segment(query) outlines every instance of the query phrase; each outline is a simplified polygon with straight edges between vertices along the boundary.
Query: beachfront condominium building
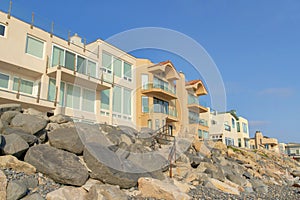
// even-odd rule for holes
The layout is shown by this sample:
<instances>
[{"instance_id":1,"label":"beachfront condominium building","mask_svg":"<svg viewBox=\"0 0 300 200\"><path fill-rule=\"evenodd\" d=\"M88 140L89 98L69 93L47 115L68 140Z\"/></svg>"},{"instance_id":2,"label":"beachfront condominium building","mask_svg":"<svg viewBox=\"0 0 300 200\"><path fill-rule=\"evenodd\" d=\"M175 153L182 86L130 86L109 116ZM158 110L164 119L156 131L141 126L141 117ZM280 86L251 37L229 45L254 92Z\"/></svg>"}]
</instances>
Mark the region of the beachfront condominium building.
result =
<instances>
[{"instance_id":1,"label":"beachfront condominium building","mask_svg":"<svg viewBox=\"0 0 300 200\"><path fill-rule=\"evenodd\" d=\"M251 138L250 141L250 145L251 149L260 149L262 148L270 150L278 153L280 152L279 148L279 144L277 139L275 138L271 138L263 135L261 131L256 131L254 138Z\"/></svg>"},{"instance_id":2,"label":"beachfront condominium building","mask_svg":"<svg viewBox=\"0 0 300 200\"><path fill-rule=\"evenodd\" d=\"M210 138L213 140L218 140L223 142L224 144L234 146L245 148L250 148L249 137L249 135L248 120L240 116L237 116L236 112L233 110L228 112L218 113L215 111L211 111L210 114L211 125L210 128Z\"/></svg>"},{"instance_id":3,"label":"beachfront condominium building","mask_svg":"<svg viewBox=\"0 0 300 200\"><path fill-rule=\"evenodd\" d=\"M136 79L137 85L135 93L136 99L136 109L137 115L136 122L138 129L145 128L149 128L153 130L157 130L163 127L167 130L168 134L172 135L176 135L179 131L179 127L178 125L180 116L178 112L179 104L179 100L176 94L176 81L180 79L179 75L171 61L167 61L156 64L152 63L150 60L144 59L137 59L136 66Z\"/></svg>"},{"instance_id":4,"label":"beachfront condominium building","mask_svg":"<svg viewBox=\"0 0 300 200\"><path fill-rule=\"evenodd\" d=\"M208 112L209 109L202 105L200 101L199 97L203 95L207 95L208 93L202 81L200 80L196 80L186 81L185 76L181 71L180 74L180 80L179 80L176 88L178 96L180 100L181 114L182 119L183 119L181 124L182 128L182 133L189 133L189 135L193 135L196 139L209 139L209 125L208 121L209 117Z\"/></svg>"},{"instance_id":5,"label":"beachfront condominium building","mask_svg":"<svg viewBox=\"0 0 300 200\"><path fill-rule=\"evenodd\" d=\"M133 126L135 123L135 108L133 105L133 91L135 88L135 78L132 72L135 66L136 59L130 55L99 39L91 43L87 44L83 43L81 38L76 34L66 40L54 35L51 31L49 32L43 30L0 11L0 103L7 103L16 102L21 104L25 108L32 107L44 111L52 111L56 114L61 113L82 121L105 122L111 124L124 124Z\"/></svg>"}]
</instances>

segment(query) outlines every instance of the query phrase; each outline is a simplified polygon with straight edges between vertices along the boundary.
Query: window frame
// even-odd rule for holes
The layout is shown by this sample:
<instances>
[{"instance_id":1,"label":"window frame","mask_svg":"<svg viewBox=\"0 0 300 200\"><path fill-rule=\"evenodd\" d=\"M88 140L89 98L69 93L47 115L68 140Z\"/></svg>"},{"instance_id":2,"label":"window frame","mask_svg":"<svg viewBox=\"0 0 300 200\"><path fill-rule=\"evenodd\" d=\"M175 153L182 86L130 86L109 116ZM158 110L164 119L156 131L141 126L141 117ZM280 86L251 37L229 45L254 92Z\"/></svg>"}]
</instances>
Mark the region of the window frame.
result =
<instances>
[{"instance_id":1,"label":"window frame","mask_svg":"<svg viewBox=\"0 0 300 200\"><path fill-rule=\"evenodd\" d=\"M13 76L12 79L13 84L12 87L12 91L14 91L18 92L18 90L14 90L13 88L14 84L14 80L15 78L20 79L21 79L22 82L22 80L27 81L32 83L32 90L31 94L22 92L20 89L19 93L20 91L20 94L31 95L29 96L34 96L34 89L33 91L34 87L34 82L36 82L28 79L22 78L18 76Z\"/></svg>"},{"instance_id":2,"label":"window frame","mask_svg":"<svg viewBox=\"0 0 300 200\"><path fill-rule=\"evenodd\" d=\"M41 60L44 60L45 56L45 46L46 42L45 41L30 34L27 34L26 37L25 52L25 54L29 55ZM33 39L43 43L43 47L42 58L39 57L35 55L33 55L27 52L28 44L28 37L32 38Z\"/></svg>"},{"instance_id":3,"label":"window frame","mask_svg":"<svg viewBox=\"0 0 300 200\"><path fill-rule=\"evenodd\" d=\"M0 38L6 38L7 31L7 27L8 27L6 24L2 23L0 23L0 26L3 26L4 28L4 35L0 35Z\"/></svg>"},{"instance_id":4,"label":"window frame","mask_svg":"<svg viewBox=\"0 0 300 200\"><path fill-rule=\"evenodd\" d=\"M5 75L3 76L8 76L8 80L7 87L8 88L0 87L2 89L9 89L10 87L10 83L11 75L9 74L5 74L7 73L0 72L0 74Z\"/></svg>"}]
</instances>

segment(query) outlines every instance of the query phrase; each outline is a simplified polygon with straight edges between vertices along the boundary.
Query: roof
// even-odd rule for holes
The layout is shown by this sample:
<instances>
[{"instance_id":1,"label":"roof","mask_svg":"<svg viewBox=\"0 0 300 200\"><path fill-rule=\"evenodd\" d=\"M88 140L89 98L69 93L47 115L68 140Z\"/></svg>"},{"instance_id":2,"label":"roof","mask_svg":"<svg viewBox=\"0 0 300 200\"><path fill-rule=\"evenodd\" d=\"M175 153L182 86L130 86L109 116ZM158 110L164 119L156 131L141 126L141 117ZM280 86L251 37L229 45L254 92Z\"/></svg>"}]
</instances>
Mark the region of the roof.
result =
<instances>
[{"instance_id":1,"label":"roof","mask_svg":"<svg viewBox=\"0 0 300 200\"><path fill-rule=\"evenodd\" d=\"M186 82L186 86L189 85L193 85L199 82L203 83L202 82L202 81L198 79L197 80L193 80Z\"/></svg>"}]
</instances>

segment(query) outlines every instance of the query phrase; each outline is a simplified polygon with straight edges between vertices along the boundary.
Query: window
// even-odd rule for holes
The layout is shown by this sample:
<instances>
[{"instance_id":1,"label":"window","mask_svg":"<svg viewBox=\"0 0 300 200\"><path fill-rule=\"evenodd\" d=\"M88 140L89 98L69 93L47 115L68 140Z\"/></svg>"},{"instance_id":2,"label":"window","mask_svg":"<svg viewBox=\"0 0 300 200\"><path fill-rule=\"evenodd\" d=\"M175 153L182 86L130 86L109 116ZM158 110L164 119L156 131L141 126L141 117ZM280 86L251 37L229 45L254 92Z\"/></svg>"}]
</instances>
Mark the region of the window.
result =
<instances>
[{"instance_id":1,"label":"window","mask_svg":"<svg viewBox=\"0 0 300 200\"><path fill-rule=\"evenodd\" d=\"M209 132L205 131L203 131L203 137L204 139L208 139L209 137Z\"/></svg>"},{"instance_id":2,"label":"window","mask_svg":"<svg viewBox=\"0 0 300 200\"><path fill-rule=\"evenodd\" d=\"M63 107L64 106L65 98L65 84L66 83L62 82L60 84L60 96L59 105Z\"/></svg>"},{"instance_id":3,"label":"window","mask_svg":"<svg viewBox=\"0 0 300 200\"><path fill-rule=\"evenodd\" d=\"M238 147L242 147L242 145L241 138L238 138Z\"/></svg>"},{"instance_id":4,"label":"window","mask_svg":"<svg viewBox=\"0 0 300 200\"><path fill-rule=\"evenodd\" d=\"M64 50L58 47L54 46L53 45L52 60L52 67L57 66L62 66L64 63Z\"/></svg>"},{"instance_id":5,"label":"window","mask_svg":"<svg viewBox=\"0 0 300 200\"><path fill-rule=\"evenodd\" d=\"M242 125L243 131L244 133L248 133L248 128L247 124L243 122Z\"/></svg>"},{"instance_id":6,"label":"window","mask_svg":"<svg viewBox=\"0 0 300 200\"><path fill-rule=\"evenodd\" d=\"M26 53L27 53L31 55L35 56L42 59L43 58L44 50L44 42L41 41L30 36L27 36L26 49Z\"/></svg>"},{"instance_id":7,"label":"window","mask_svg":"<svg viewBox=\"0 0 300 200\"><path fill-rule=\"evenodd\" d=\"M68 84L67 85L66 103L66 106L72 108L76 109L80 109L80 99L81 91L80 87Z\"/></svg>"},{"instance_id":8,"label":"window","mask_svg":"<svg viewBox=\"0 0 300 200\"><path fill-rule=\"evenodd\" d=\"M160 113L169 114L169 103L160 99L154 97L153 100L153 111L156 113Z\"/></svg>"},{"instance_id":9,"label":"window","mask_svg":"<svg viewBox=\"0 0 300 200\"><path fill-rule=\"evenodd\" d=\"M123 103L123 114L130 115L131 115L131 90L125 89L124 87Z\"/></svg>"},{"instance_id":10,"label":"window","mask_svg":"<svg viewBox=\"0 0 300 200\"><path fill-rule=\"evenodd\" d=\"M96 78L97 77L96 68L96 63L92 61L89 60L88 63L88 75L90 75L92 77Z\"/></svg>"},{"instance_id":11,"label":"window","mask_svg":"<svg viewBox=\"0 0 300 200\"><path fill-rule=\"evenodd\" d=\"M228 146L234 146L234 139L226 137L225 138L225 144Z\"/></svg>"},{"instance_id":12,"label":"window","mask_svg":"<svg viewBox=\"0 0 300 200\"><path fill-rule=\"evenodd\" d=\"M122 105L121 106L122 97L121 99L122 95L122 88L118 86L115 86L113 89L113 111L116 112L121 113L121 107Z\"/></svg>"},{"instance_id":13,"label":"window","mask_svg":"<svg viewBox=\"0 0 300 200\"><path fill-rule=\"evenodd\" d=\"M9 76L4 74L0 73L0 87L4 88L8 88L9 78Z\"/></svg>"},{"instance_id":14,"label":"window","mask_svg":"<svg viewBox=\"0 0 300 200\"><path fill-rule=\"evenodd\" d=\"M148 89L148 82L149 76L147 74L143 74L141 75L142 85L142 89Z\"/></svg>"},{"instance_id":15,"label":"window","mask_svg":"<svg viewBox=\"0 0 300 200\"><path fill-rule=\"evenodd\" d=\"M56 80L54 79L49 79L48 92L48 100L53 102L55 101L56 89Z\"/></svg>"},{"instance_id":16,"label":"window","mask_svg":"<svg viewBox=\"0 0 300 200\"><path fill-rule=\"evenodd\" d=\"M95 91L89 90L87 89L83 89L82 102L82 110L89 112L94 112L95 98Z\"/></svg>"},{"instance_id":17,"label":"window","mask_svg":"<svg viewBox=\"0 0 300 200\"><path fill-rule=\"evenodd\" d=\"M87 66L86 59L80 56L77 56L77 72L81 73L82 74L87 74Z\"/></svg>"},{"instance_id":18,"label":"window","mask_svg":"<svg viewBox=\"0 0 300 200\"><path fill-rule=\"evenodd\" d=\"M121 78L122 76L122 60L118 59L114 59L113 68L114 73L116 76Z\"/></svg>"},{"instance_id":19,"label":"window","mask_svg":"<svg viewBox=\"0 0 300 200\"><path fill-rule=\"evenodd\" d=\"M101 109L104 109L109 110L110 98L110 90L108 89L106 90L102 90L101 93Z\"/></svg>"},{"instance_id":20,"label":"window","mask_svg":"<svg viewBox=\"0 0 300 200\"><path fill-rule=\"evenodd\" d=\"M199 114L195 112L189 111L189 123L192 124L197 124L199 121Z\"/></svg>"},{"instance_id":21,"label":"window","mask_svg":"<svg viewBox=\"0 0 300 200\"><path fill-rule=\"evenodd\" d=\"M232 120L232 128L235 128L235 121L233 117Z\"/></svg>"},{"instance_id":22,"label":"window","mask_svg":"<svg viewBox=\"0 0 300 200\"><path fill-rule=\"evenodd\" d=\"M148 128L152 129L152 120L150 118L148 121Z\"/></svg>"},{"instance_id":23,"label":"window","mask_svg":"<svg viewBox=\"0 0 300 200\"><path fill-rule=\"evenodd\" d=\"M191 94L188 94L188 104L199 104L198 97L195 96Z\"/></svg>"},{"instance_id":24,"label":"window","mask_svg":"<svg viewBox=\"0 0 300 200\"><path fill-rule=\"evenodd\" d=\"M160 126L159 121L159 119L155 119L155 130L158 130Z\"/></svg>"},{"instance_id":25,"label":"window","mask_svg":"<svg viewBox=\"0 0 300 200\"><path fill-rule=\"evenodd\" d=\"M16 78L15 76L13 84L13 90L18 91L19 87L20 89L20 92L28 94L32 94L33 88L33 82L25 80L20 79L22 78ZM19 86L20 84L20 87Z\"/></svg>"},{"instance_id":26,"label":"window","mask_svg":"<svg viewBox=\"0 0 300 200\"><path fill-rule=\"evenodd\" d=\"M1 36L5 37L6 27L5 25L1 24L0 25L0 36Z\"/></svg>"},{"instance_id":27,"label":"window","mask_svg":"<svg viewBox=\"0 0 300 200\"><path fill-rule=\"evenodd\" d=\"M128 80L130 80L132 77L131 71L132 65L126 62L124 62L124 77L127 77L124 79L129 78Z\"/></svg>"},{"instance_id":28,"label":"window","mask_svg":"<svg viewBox=\"0 0 300 200\"><path fill-rule=\"evenodd\" d=\"M237 122L237 132L240 132L240 124L241 123Z\"/></svg>"},{"instance_id":29,"label":"window","mask_svg":"<svg viewBox=\"0 0 300 200\"><path fill-rule=\"evenodd\" d=\"M102 55L102 67L103 67L108 70L106 71L109 73L111 73L112 57L110 54L103 52Z\"/></svg>"},{"instance_id":30,"label":"window","mask_svg":"<svg viewBox=\"0 0 300 200\"><path fill-rule=\"evenodd\" d=\"M142 96L142 112L144 113L148 113L149 111L149 98L146 96Z\"/></svg>"},{"instance_id":31,"label":"window","mask_svg":"<svg viewBox=\"0 0 300 200\"><path fill-rule=\"evenodd\" d=\"M201 129L198 129L198 138L201 139L203 138L203 134Z\"/></svg>"},{"instance_id":32,"label":"window","mask_svg":"<svg viewBox=\"0 0 300 200\"><path fill-rule=\"evenodd\" d=\"M67 69L74 70L75 66L75 54L68 51L66 51L65 60L65 66Z\"/></svg>"}]
</instances>

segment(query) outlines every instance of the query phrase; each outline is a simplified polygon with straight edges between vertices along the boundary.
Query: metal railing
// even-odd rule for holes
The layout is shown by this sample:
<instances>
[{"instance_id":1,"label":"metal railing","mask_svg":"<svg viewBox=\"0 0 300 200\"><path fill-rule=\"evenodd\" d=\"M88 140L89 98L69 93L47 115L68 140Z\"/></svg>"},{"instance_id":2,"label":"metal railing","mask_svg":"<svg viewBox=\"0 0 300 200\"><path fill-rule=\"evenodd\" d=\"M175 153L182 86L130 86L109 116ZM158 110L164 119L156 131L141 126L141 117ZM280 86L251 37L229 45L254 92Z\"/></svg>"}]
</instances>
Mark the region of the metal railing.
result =
<instances>
[{"instance_id":1,"label":"metal railing","mask_svg":"<svg viewBox=\"0 0 300 200\"><path fill-rule=\"evenodd\" d=\"M142 88L143 90L158 89L162 89L162 90L172 94L176 94L176 92L175 87L162 85L158 84L148 83L146 84L144 84Z\"/></svg>"}]
</instances>

